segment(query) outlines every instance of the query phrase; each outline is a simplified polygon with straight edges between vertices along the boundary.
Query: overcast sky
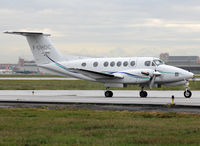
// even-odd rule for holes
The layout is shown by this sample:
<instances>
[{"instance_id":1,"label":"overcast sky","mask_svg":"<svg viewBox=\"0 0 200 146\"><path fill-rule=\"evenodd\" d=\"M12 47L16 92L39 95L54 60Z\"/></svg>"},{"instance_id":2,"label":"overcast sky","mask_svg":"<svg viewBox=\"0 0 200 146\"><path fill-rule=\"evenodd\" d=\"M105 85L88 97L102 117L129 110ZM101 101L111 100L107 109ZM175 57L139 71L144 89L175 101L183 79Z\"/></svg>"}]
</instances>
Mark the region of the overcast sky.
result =
<instances>
[{"instance_id":1,"label":"overcast sky","mask_svg":"<svg viewBox=\"0 0 200 146\"><path fill-rule=\"evenodd\" d=\"M23 31L40 31L52 34L51 39L54 45L64 54L77 54L82 55L110 57L117 56L154 56L158 57L160 53L168 52L171 55L200 55L200 1L194 0L55 0L0 0L0 48L1 52L0 59L0 63L14 63L18 60L18 56L30 60L33 58L30 50L25 38L21 36L16 36L1 33L8 30Z\"/></svg>"}]
</instances>

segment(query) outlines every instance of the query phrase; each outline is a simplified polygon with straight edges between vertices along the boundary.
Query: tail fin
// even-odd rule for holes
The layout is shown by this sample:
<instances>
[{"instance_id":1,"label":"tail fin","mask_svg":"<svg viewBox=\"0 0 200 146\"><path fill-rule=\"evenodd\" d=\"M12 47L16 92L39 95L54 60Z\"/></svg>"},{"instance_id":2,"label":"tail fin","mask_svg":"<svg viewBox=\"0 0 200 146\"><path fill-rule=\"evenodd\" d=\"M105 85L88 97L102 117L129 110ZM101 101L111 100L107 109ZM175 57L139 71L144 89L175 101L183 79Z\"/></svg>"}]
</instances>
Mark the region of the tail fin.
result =
<instances>
[{"instance_id":1,"label":"tail fin","mask_svg":"<svg viewBox=\"0 0 200 146\"><path fill-rule=\"evenodd\" d=\"M47 34L35 32L6 32L4 33L10 34L14 34L21 35L25 36L28 42L32 52L35 60L38 65L45 64L47 64L51 62L51 60L58 61L62 61L63 59L62 55L59 53L57 49L53 46L48 37L51 35L49 34Z\"/></svg>"}]
</instances>

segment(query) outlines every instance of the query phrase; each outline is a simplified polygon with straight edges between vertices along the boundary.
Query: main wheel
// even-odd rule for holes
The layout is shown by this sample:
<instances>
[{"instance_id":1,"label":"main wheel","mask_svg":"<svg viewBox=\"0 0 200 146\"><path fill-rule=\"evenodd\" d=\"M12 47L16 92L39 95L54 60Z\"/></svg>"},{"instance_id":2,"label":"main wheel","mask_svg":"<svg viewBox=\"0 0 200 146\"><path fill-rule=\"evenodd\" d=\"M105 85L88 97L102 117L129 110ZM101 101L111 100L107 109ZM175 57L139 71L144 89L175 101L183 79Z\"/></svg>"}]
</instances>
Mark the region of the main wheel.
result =
<instances>
[{"instance_id":1,"label":"main wheel","mask_svg":"<svg viewBox=\"0 0 200 146\"><path fill-rule=\"evenodd\" d=\"M111 91L106 91L105 93L105 97L112 97L113 96L113 92Z\"/></svg>"},{"instance_id":2,"label":"main wheel","mask_svg":"<svg viewBox=\"0 0 200 146\"><path fill-rule=\"evenodd\" d=\"M140 97L147 97L148 93L145 91L140 91Z\"/></svg>"},{"instance_id":3,"label":"main wheel","mask_svg":"<svg viewBox=\"0 0 200 146\"><path fill-rule=\"evenodd\" d=\"M186 90L184 93L185 98L190 98L192 96L192 92L190 90Z\"/></svg>"}]
</instances>

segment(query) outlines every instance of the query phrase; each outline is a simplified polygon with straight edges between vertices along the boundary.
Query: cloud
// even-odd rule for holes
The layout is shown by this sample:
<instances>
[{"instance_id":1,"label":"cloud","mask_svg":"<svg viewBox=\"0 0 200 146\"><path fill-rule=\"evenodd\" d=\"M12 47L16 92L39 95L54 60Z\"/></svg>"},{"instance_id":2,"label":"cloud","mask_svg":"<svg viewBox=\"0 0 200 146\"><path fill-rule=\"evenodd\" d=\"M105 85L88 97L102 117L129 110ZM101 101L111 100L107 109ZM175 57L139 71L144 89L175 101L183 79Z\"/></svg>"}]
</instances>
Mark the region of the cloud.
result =
<instances>
[{"instance_id":1,"label":"cloud","mask_svg":"<svg viewBox=\"0 0 200 146\"><path fill-rule=\"evenodd\" d=\"M120 57L124 56L128 56L128 54L124 49L120 48L115 48L111 50L106 54L109 56L116 57L120 56Z\"/></svg>"},{"instance_id":2,"label":"cloud","mask_svg":"<svg viewBox=\"0 0 200 146\"><path fill-rule=\"evenodd\" d=\"M58 1L48 0L5 0L0 0L0 31L12 30L31 31L37 31L51 34L53 42L63 52L80 54L94 56L122 56L152 56L159 55L159 53L168 51L177 55L185 53L185 55L193 53L193 51L184 51L188 49L194 49L196 54L200 53L198 50L200 45L200 22L199 18L200 2L196 1L180 0L167 1L159 0L95 0L78 0L68 1L62 0ZM12 53L12 48L16 48L23 51L29 47L23 44L25 40L17 37L12 37L0 34L1 47L8 55ZM0 61L4 59L10 61L13 57L18 58L19 52L12 55L12 58L5 57L6 55L1 56ZM24 55L30 56L27 51Z\"/></svg>"},{"instance_id":3,"label":"cloud","mask_svg":"<svg viewBox=\"0 0 200 146\"><path fill-rule=\"evenodd\" d=\"M150 18L152 19L147 19L142 22L144 23L139 23L127 25L129 27L156 27L171 28L190 28L192 30L200 30L200 21L192 22L188 23L187 21L183 22L185 21L181 22L182 21L171 22L167 20L165 20L154 18Z\"/></svg>"},{"instance_id":4,"label":"cloud","mask_svg":"<svg viewBox=\"0 0 200 146\"><path fill-rule=\"evenodd\" d=\"M60 15L64 13L64 10L60 9L52 10L54 9L45 9L37 11L37 15Z\"/></svg>"},{"instance_id":5,"label":"cloud","mask_svg":"<svg viewBox=\"0 0 200 146\"><path fill-rule=\"evenodd\" d=\"M15 14L21 12L20 10L16 10L6 9L0 9L0 14L3 15L8 15Z\"/></svg>"}]
</instances>

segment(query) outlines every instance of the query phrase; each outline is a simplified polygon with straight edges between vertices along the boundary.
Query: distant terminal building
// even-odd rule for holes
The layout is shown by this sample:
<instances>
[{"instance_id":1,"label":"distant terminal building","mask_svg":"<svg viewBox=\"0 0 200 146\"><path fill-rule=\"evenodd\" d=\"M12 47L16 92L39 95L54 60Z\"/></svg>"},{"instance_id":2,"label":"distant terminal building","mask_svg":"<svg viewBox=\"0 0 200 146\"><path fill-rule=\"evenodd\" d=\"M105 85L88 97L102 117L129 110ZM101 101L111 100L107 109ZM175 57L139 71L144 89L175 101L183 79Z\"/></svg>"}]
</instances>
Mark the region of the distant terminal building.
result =
<instances>
[{"instance_id":1,"label":"distant terminal building","mask_svg":"<svg viewBox=\"0 0 200 146\"><path fill-rule=\"evenodd\" d=\"M18 63L13 70L15 73L20 74L41 74L41 73L38 66L36 65L35 61L27 61L22 58L19 58Z\"/></svg>"},{"instance_id":2,"label":"distant terminal building","mask_svg":"<svg viewBox=\"0 0 200 146\"><path fill-rule=\"evenodd\" d=\"M15 64L0 64L0 69L11 69L17 65Z\"/></svg>"},{"instance_id":3,"label":"distant terminal building","mask_svg":"<svg viewBox=\"0 0 200 146\"><path fill-rule=\"evenodd\" d=\"M16 65L17 64L0 64L0 74L13 74L13 72L14 74L13 69Z\"/></svg>"},{"instance_id":4,"label":"distant terminal building","mask_svg":"<svg viewBox=\"0 0 200 146\"><path fill-rule=\"evenodd\" d=\"M167 53L162 53L160 54L160 58L163 62L167 63L169 58L169 54Z\"/></svg>"},{"instance_id":5,"label":"distant terminal building","mask_svg":"<svg viewBox=\"0 0 200 146\"><path fill-rule=\"evenodd\" d=\"M165 63L166 64L182 68L188 70L192 72L196 72L194 73L199 72L200 74L200 57L198 56L169 56L169 54L167 53L161 53L160 55L160 59L164 61Z\"/></svg>"}]
</instances>

